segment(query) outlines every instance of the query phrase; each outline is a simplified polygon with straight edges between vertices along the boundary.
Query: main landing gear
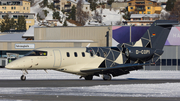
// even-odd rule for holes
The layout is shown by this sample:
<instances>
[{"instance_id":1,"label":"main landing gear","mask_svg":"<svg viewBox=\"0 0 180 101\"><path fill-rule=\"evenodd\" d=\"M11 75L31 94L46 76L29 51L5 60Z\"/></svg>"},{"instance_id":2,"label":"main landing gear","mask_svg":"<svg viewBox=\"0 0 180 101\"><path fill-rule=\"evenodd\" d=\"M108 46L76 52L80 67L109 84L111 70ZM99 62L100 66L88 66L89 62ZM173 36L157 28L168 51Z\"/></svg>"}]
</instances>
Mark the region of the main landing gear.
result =
<instances>
[{"instance_id":1,"label":"main landing gear","mask_svg":"<svg viewBox=\"0 0 180 101\"><path fill-rule=\"evenodd\" d=\"M108 81L110 81L112 78L113 77L109 74L103 74L103 80Z\"/></svg>"},{"instance_id":2,"label":"main landing gear","mask_svg":"<svg viewBox=\"0 0 180 101\"><path fill-rule=\"evenodd\" d=\"M93 75L89 75L84 77L86 81L87 80L92 80L93 79Z\"/></svg>"},{"instance_id":3,"label":"main landing gear","mask_svg":"<svg viewBox=\"0 0 180 101\"><path fill-rule=\"evenodd\" d=\"M112 78L111 74L103 74L102 77L104 81L110 81ZM93 75L88 75L84 77L86 81L87 80L92 80L93 79ZM80 78L82 78L81 76Z\"/></svg>"}]
</instances>

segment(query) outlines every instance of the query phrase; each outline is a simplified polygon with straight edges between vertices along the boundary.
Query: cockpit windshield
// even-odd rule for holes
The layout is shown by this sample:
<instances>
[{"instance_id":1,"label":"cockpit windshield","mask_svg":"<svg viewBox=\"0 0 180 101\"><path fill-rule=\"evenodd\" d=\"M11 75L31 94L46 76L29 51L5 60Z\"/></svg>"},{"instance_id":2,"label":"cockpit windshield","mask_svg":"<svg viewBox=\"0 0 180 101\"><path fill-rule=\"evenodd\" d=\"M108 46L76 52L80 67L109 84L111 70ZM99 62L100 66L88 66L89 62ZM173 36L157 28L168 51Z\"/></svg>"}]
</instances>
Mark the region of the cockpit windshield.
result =
<instances>
[{"instance_id":1,"label":"cockpit windshield","mask_svg":"<svg viewBox=\"0 0 180 101\"><path fill-rule=\"evenodd\" d=\"M30 52L25 55L26 56L47 56L47 52L46 51L42 51L34 50Z\"/></svg>"}]
</instances>

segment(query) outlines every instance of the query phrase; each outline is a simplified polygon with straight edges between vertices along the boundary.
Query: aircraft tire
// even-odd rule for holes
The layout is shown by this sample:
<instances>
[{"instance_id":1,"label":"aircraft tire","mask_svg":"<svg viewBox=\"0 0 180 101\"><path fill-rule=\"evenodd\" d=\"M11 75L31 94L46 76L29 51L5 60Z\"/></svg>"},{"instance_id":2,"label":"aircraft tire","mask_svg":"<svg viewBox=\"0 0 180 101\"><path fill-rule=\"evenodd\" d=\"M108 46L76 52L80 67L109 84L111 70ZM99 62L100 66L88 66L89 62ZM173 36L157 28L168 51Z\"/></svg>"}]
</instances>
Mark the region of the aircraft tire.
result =
<instances>
[{"instance_id":1,"label":"aircraft tire","mask_svg":"<svg viewBox=\"0 0 180 101\"><path fill-rule=\"evenodd\" d=\"M93 79L93 75L89 75L84 77L86 81L87 80L92 80Z\"/></svg>"},{"instance_id":2,"label":"aircraft tire","mask_svg":"<svg viewBox=\"0 0 180 101\"><path fill-rule=\"evenodd\" d=\"M22 75L21 78L22 81L25 81L26 80L26 76Z\"/></svg>"},{"instance_id":3,"label":"aircraft tire","mask_svg":"<svg viewBox=\"0 0 180 101\"><path fill-rule=\"evenodd\" d=\"M106 74L108 75L103 75L103 80L106 81L110 81L112 78L110 74Z\"/></svg>"}]
</instances>

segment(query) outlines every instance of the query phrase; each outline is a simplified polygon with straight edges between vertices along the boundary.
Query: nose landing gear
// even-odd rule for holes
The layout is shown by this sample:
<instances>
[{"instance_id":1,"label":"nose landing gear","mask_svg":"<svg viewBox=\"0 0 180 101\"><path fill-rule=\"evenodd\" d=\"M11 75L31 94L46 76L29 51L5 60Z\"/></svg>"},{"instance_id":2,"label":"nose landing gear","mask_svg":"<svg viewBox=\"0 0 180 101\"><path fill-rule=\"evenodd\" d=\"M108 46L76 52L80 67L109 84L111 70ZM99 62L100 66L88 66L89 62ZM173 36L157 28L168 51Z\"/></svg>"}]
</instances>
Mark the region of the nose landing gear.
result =
<instances>
[{"instance_id":1,"label":"nose landing gear","mask_svg":"<svg viewBox=\"0 0 180 101\"><path fill-rule=\"evenodd\" d=\"M27 70L22 70L23 74L20 78L23 82L24 81L26 80L26 76L24 75L28 74Z\"/></svg>"},{"instance_id":2,"label":"nose landing gear","mask_svg":"<svg viewBox=\"0 0 180 101\"><path fill-rule=\"evenodd\" d=\"M21 78L22 81L25 81L26 80L26 76L24 75L22 75Z\"/></svg>"}]
</instances>

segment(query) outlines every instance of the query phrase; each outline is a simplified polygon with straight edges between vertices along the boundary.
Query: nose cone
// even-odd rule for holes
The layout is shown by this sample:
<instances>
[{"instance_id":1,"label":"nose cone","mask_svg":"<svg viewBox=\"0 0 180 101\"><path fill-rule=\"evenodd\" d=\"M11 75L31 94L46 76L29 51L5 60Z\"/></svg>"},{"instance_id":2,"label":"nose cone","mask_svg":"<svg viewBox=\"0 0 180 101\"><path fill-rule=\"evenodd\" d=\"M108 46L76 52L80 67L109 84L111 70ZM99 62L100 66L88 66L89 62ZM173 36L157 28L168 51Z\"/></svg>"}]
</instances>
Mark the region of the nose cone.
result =
<instances>
[{"instance_id":1,"label":"nose cone","mask_svg":"<svg viewBox=\"0 0 180 101\"><path fill-rule=\"evenodd\" d=\"M11 63L10 63L6 65L5 68L10 69L15 69L15 65Z\"/></svg>"}]
</instances>

